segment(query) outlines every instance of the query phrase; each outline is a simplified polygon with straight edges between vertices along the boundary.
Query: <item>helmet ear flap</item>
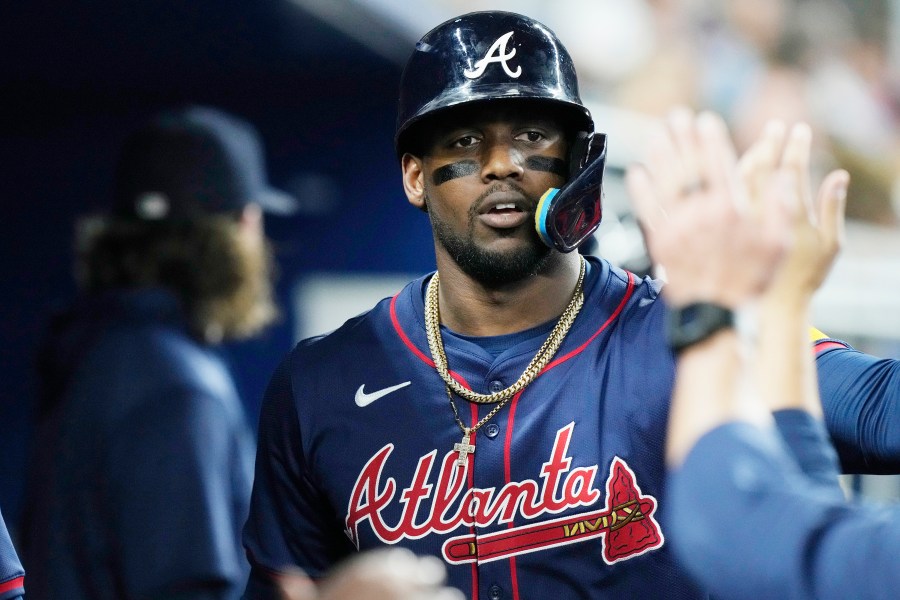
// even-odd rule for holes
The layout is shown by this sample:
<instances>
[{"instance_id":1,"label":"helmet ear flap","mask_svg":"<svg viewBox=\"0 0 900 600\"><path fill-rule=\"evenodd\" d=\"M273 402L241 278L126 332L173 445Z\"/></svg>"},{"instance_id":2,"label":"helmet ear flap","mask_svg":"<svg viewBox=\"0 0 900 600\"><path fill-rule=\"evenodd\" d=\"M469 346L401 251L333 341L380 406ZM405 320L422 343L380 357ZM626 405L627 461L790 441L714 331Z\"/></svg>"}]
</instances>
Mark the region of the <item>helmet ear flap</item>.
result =
<instances>
[{"instance_id":1,"label":"helmet ear flap","mask_svg":"<svg viewBox=\"0 0 900 600\"><path fill-rule=\"evenodd\" d=\"M576 136L570 155L570 170L574 167L573 176L560 188L551 188L540 198L535 215L536 232L545 244L565 253L573 251L597 230L602 217L602 182L606 156L606 135L586 133L582 136Z\"/></svg>"}]
</instances>

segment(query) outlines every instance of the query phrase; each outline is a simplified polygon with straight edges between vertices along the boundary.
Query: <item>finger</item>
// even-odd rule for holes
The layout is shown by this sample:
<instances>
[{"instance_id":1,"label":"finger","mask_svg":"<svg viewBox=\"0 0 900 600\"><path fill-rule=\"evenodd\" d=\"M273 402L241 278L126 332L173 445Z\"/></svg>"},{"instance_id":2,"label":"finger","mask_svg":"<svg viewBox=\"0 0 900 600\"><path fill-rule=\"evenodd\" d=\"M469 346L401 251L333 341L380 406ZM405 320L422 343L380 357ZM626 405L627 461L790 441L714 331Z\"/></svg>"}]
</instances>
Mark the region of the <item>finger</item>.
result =
<instances>
[{"instance_id":1,"label":"finger","mask_svg":"<svg viewBox=\"0 0 900 600\"><path fill-rule=\"evenodd\" d=\"M677 164L680 165L681 177L677 192L681 192L685 186L691 187L698 183L706 182L706 167L701 152L695 118L693 112L686 108L676 108L669 115L667 122L678 156Z\"/></svg>"},{"instance_id":2,"label":"finger","mask_svg":"<svg viewBox=\"0 0 900 600\"><path fill-rule=\"evenodd\" d=\"M650 143L645 167L649 173L660 197L665 198L674 197L678 195L684 183L684 177L677 150L668 129L664 123L660 122L655 126L650 138Z\"/></svg>"},{"instance_id":3,"label":"finger","mask_svg":"<svg viewBox=\"0 0 900 600\"><path fill-rule=\"evenodd\" d=\"M740 161L739 167L742 179L752 202L760 198L779 163L787 128L782 120L771 120L766 123L759 138L744 155Z\"/></svg>"},{"instance_id":4,"label":"finger","mask_svg":"<svg viewBox=\"0 0 900 600\"><path fill-rule=\"evenodd\" d=\"M793 199L796 193L797 184L794 171L780 169L769 177L761 193L755 202L761 224L760 235L768 240L772 246L782 246L786 249L792 244L795 234L795 224L797 220L797 202Z\"/></svg>"},{"instance_id":5,"label":"finger","mask_svg":"<svg viewBox=\"0 0 900 600\"><path fill-rule=\"evenodd\" d=\"M780 120L774 119L767 122L762 132L760 140L761 144L759 162L759 168L763 170L765 175L771 174L778 166L780 154L784 144L787 131L786 124Z\"/></svg>"},{"instance_id":6,"label":"finger","mask_svg":"<svg viewBox=\"0 0 900 600\"><path fill-rule=\"evenodd\" d=\"M782 168L792 173L796 184L795 194L788 194L787 200L793 200L799 203L800 211L797 216L808 218L813 224L816 220L811 192L810 173L810 153L812 134L810 127L805 123L797 123L791 129L788 135L781 163Z\"/></svg>"},{"instance_id":7,"label":"finger","mask_svg":"<svg viewBox=\"0 0 900 600\"><path fill-rule=\"evenodd\" d=\"M665 218L665 212L658 197L654 184L649 172L643 165L636 164L628 167L626 171L626 187L636 216L639 222L647 231L652 232Z\"/></svg>"},{"instance_id":8,"label":"finger","mask_svg":"<svg viewBox=\"0 0 900 600\"><path fill-rule=\"evenodd\" d=\"M762 140L756 140L744 153L740 158L738 162L738 174L747 189L749 194L754 195L757 190L757 174L759 170L760 156Z\"/></svg>"},{"instance_id":9,"label":"finger","mask_svg":"<svg viewBox=\"0 0 900 600\"><path fill-rule=\"evenodd\" d=\"M415 596L415 600L465 600L465 596L460 591L453 588L442 588L435 591L424 591Z\"/></svg>"},{"instance_id":10,"label":"finger","mask_svg":"<svg viewBox=\"0 0 900 600\"><path fill-rule=\"evenodd\" d=\"M736 178L737 161L735 150L728 134L727 127L722 118L712 112L704 112L697 118L697 128L704 174L709 193L715 198L719 198L733 202L741 202L743 198L737 193Z\"/></svg>"},{"instance_id":11,"label":"finger","mask_svg":"<svg viewBox=\"0 0 900 600\"><path fill-rule=\"evenodd\" d=\"M446 579L446 569L443 562L439 559L433 556L422 556L418 558L418 563L416 569L416 581L419 585L428 586L440 586Z\"/></svg>"},{"instance_id":12,"label":"finger","mask_svg":"<svg viewBox=\"0 0 900 600\"><path fill-rule=\"evenodd\" d=\"M829 173L822 182L817 195L818 214L820 233L824 242L837 249L843 246L845 239L845 212L847 191L851 177L847 171L841 169Z\"/></svg>"}]
</instances>

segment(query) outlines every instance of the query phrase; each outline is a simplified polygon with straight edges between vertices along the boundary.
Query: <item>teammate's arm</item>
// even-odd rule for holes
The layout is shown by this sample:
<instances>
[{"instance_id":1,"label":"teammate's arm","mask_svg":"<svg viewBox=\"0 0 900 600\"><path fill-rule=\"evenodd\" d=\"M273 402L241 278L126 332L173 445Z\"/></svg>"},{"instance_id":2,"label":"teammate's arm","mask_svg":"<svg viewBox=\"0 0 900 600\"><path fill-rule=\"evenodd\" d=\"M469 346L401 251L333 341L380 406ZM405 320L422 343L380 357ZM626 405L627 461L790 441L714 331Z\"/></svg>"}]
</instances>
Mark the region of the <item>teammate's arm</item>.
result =
<instances>
[{"instance_id":1,"label":"teammate's arm","mask_svg":"<svg viewBox=\"0 0 900 600\"><path fill-rule=\"evenodd\" d=\"M845 472L900 473L900 361L867 356L838 343L816 344L818 370L812 363L807 350L787 356L787 361L774 360L772 354L761 354L760 381L787 381L779 371L796 371L803 374L794 387L770 386L764 393L776 417L783 434L789 439L797 435L824 436L816 431L823 416L838 451ZM770 348L782 343L797 348L792 339L807 337L806 324L810 322L810 297L823 281L843 237L843 194L822 196L836 182L846 186L845 173L837 171L825 179L814 204L809 181L809 130L796 128L781 158L798 186L798 193L807 210L797 214L794 249L767 293L763 306L766 317L761 324L762 342ZM761 187L779 154L775 151L784 135L784 125L770 122L759 142L742 159L742 173L751 186ZM831 477L833 458L826 456L796 456L808 472L817 472L820 482ZM787 423L803 419L807 413L810 417L800 429Z\"/></svg>"},{"instance_id":2,"label":"teammate's arm","mask_svg":"<svg viewBox=\"0 0 900 600\"><path fill-rule=\"evenodd\" d=\"M810 322L810 299L825 277L843 238L843 194L822 195L836 183L846 187L846 172L834 172L825 180L814 203L809 179L810 133L805 126L794 127L782 154L781 147L788 133L783 123L770 122L759 139L741 159L741 175L751 192L760 193L777 165L781 164L797 186L803 210L797 213L794 244L790 255L773 281L764 298L760 326L761 343L768 348L789 347L796 349L783 357L771 351L761 353L758 379L765 387L763 394L775 416L780 430L792 449L819 448L819 454L794 456L807 473L815 473L819 481L833 480L834 454L828 449L827 434L820 431L823 414L832 438L839 451L844 472L900 473L900 361L871 357L836 343L817 343L818 372L808 349L798 347L795 340L808 337L806 324ZM803 376L787 386L772 384L792 380L787 376L795 371ZM820 441L810 444L802 444L802 437Z\"/></svg>"},{"instance_id":3,"label":"teammate's arm","mask_svg":"<svg viewBox=\"0 0 900 600\"><path fill-rule=\"evenodd\" d=\"M757 371L760 393L775 417L776 425L803 471L825 485L832 486L837 494L842 496L837 477L839 467L823 421L814 357L808 343L811 299L826 277L843 241L844 235L844 207L849 175L844 171L835 171L825 179L817 196L813 199L810 170L811 131L806 124L797 124L788 132L784 122L770 121L758 140L741 158L740 169L743 184L751 195L773 193L773 181L780 177L795 190L790 196L797 206L792 219L793 242L760 302Z\"/></svg>"},{"instance_id":4,"label":"teammate's arm","mask_svg":"<svg viewBox=\"0 0 900 600\"><path fill-rule=\"evenodd\" d=\"M759 298L781 260L791 234L790 207L771 194L749 194L737 178L737 160L723 121L708 113L696 119L686 111L678 111L654 138L647 166L629 168L627 183L651 258L665 269L667 282L662 295L672 312L696 303L708 303L737 312L745 309ZM701 436L725 422L743 419L759 424L772 425L766 405L754 399L753 378L745 376L750 348L743 347L734 329L726 328L717 331L679 355L667 442L667 461L676 466ZM737 391L738 384L748 391L746 396ZM695 347L707 350L697 355Z\"/></svg>"},{"instance_id":5,"label":"teammate's arm","mask_svg":"<svg viewBox=\"0 0 900 600\"><path fill-rule=\"evenodd\" d=\"M741 395L747 389L738 385L746 370L739 336L732 330L722 330L701 342L687 347L680 352L669 442L669 540L684 565L715 594L735 598L790 597L804 598L893 597L900 579L893 565L900 547L900 515L896 513L864 511L844 505L828 489L825 493L800 471L774 428L761 426L743 418L742 405L754 403L752 395L742 404ZM671 256L666 252L682 252L691 248L663 242L678 235L670 229L645 227L651 254L661 260L715 262L735 247L727 243L717 252ZM698 199L681 199L666 206L667 226L701 235L700 227L692 228L689 219L679 219ZM710 286L691 286L691 269L667 269L681 303L706 297L690 296L700 288L709 291ZM765 265L749 245L741 256L731 255L740 272L752 274L749 264ZM788 389L804 385L802 372L788 369L776 372ZM649 195L638 179L629 186L639 208ZM805 339L792 335L791 353L809 349ZM693 276L723 276L708 268L693 271ZM786 349L782 343L767 349L776 354ZM735 226L720 221L719 226L733 232ZM691 426L690 417L701 420L701 427ZM729 295L723 294L714 300L726 304ZM771 407L758 398L754 402L761 407ZM762 337L764 345L777 338ZM687 438L691 449L681 446ZM711 407L716 418L706 414ZM740 235L733 241L740 246Z\"/></svg>"}]
</instances>

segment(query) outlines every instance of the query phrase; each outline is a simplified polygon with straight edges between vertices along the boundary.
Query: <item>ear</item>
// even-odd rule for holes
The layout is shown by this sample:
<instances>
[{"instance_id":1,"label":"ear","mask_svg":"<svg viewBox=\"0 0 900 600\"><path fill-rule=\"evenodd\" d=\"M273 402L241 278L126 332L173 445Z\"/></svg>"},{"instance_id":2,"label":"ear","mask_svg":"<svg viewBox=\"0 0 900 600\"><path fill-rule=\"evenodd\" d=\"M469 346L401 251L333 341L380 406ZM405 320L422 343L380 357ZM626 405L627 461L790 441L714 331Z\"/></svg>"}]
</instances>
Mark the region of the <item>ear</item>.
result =
<instances>
[{"instance_id":1,"label":"ear","mask_svg":"<svg viewBox=\"0 0 900 600\"><path fill-rule=\"evenodd\" d=\"M402 174L404 190L410 203L417 208L426 211L423 165L422 159L406 152L401 159Z\"/></svg>"}]
</instances>

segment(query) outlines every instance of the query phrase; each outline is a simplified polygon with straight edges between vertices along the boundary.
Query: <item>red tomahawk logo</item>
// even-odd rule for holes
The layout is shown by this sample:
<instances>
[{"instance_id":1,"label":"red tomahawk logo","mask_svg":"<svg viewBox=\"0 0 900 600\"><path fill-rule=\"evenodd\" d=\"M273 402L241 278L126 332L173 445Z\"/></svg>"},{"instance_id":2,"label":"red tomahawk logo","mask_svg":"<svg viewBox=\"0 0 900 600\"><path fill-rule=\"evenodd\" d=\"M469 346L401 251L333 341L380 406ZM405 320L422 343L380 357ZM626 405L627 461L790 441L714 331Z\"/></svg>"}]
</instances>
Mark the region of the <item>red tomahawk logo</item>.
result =
<instances>
[{"instance_id":1,"label":"red tomahawk logo","mask_svg":"<svg viewBox=\"0 0 900 600\"><path fill-rule=\"evenodd\" d=\"M480 536L469 535L457 536L446 541L443 546L444 559L449 563L458 564L474 562L485 563L539 550L581 542L604 535L603 558L607 565L633 557L663 546L664 537L658 524L653 517L658 503L654 497L642 495L631 470L624 461L615 456L610 468L610 474L607 483L607 501L603 510L541 522Z\"/></svg>"}]
</instances>

